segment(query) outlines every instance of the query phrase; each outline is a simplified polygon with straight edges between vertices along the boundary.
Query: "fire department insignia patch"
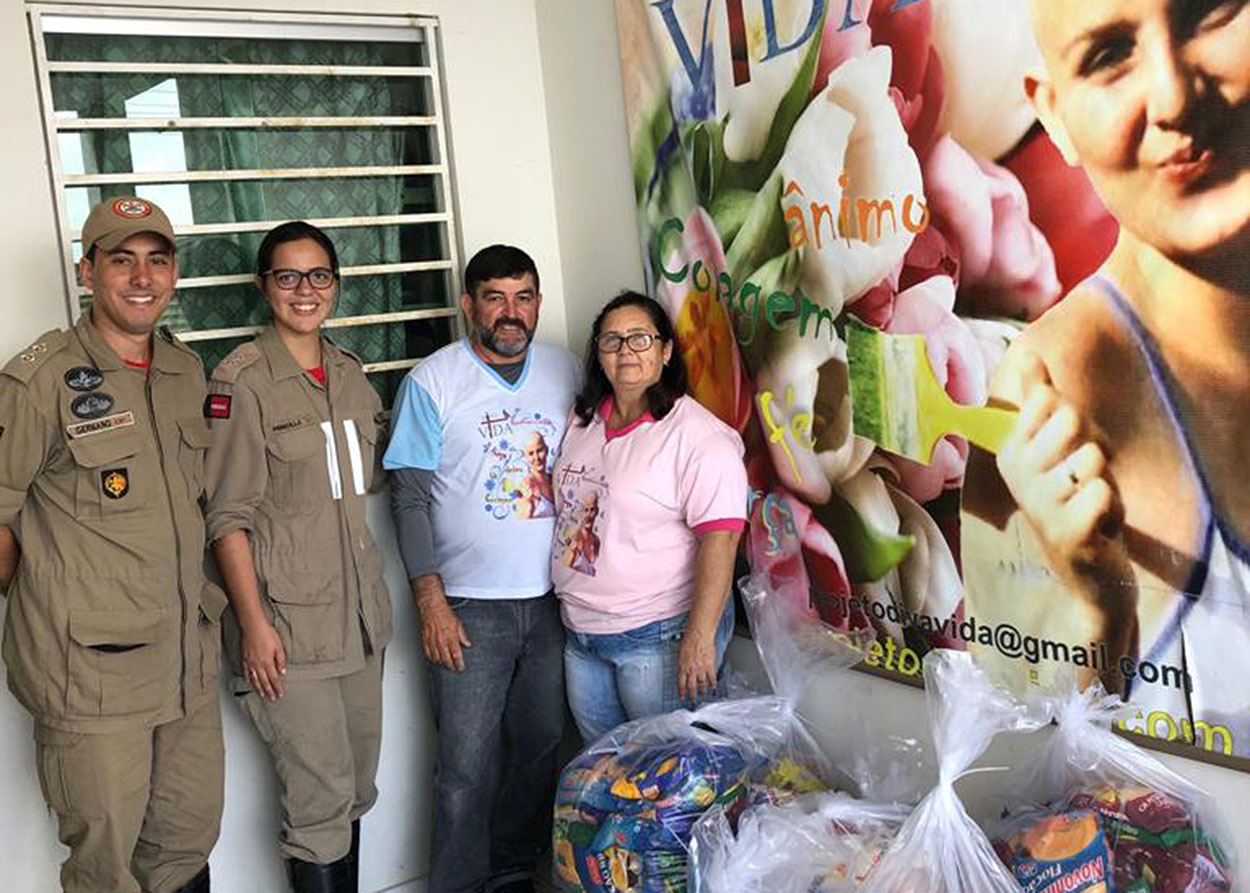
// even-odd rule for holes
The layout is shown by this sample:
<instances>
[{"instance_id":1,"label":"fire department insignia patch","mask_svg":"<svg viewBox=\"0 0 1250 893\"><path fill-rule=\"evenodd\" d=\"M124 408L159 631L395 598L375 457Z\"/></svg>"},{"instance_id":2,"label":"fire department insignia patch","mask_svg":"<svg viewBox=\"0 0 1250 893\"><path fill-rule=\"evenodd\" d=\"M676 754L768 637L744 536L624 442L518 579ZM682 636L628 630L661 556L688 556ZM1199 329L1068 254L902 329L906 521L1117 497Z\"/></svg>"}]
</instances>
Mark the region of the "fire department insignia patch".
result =
<instances>
[{"instance_id":1,"label":"fire department insignia patch","mask_svg":"<svg viewBox=\"0 0 1250 893\"><path fill-rule=\"evenodd\" d=\"M105 470L101 472L102 487L106 496L113 499L120 499L129 493L129 482L127 469L123 468Z\"/></svg>"}]
</instances>

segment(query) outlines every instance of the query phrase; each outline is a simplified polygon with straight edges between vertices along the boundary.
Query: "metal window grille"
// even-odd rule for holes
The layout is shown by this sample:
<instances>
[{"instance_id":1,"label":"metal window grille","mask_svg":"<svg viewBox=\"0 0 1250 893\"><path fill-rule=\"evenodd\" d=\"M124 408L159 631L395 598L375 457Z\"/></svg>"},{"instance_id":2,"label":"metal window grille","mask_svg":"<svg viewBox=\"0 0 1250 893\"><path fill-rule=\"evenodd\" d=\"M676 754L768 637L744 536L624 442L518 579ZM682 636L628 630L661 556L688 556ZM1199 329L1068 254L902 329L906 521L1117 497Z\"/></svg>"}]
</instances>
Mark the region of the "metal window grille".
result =
<instances>
[{"instance_id":1,"label":"metal window grille","mask_svg":"<svg viewBox=\"0 0 1250 893\"><path fill-rule=\"evenodd\" d=\"M268 312L252 283L255 249L266 231L287 219L305 219L327 230L339 251L343 279L335 315L325 324L337 341L359 353L388 405L402 372L456 335L458 248L453 186L444 118L437 20L432 18L119 8L57 5L28 6L56 205L71 318L76 318L90 299L77 283L80 228L91 205L112 195L131 193L156 201L170 216L179 239L181 278L165 321L212 364L264 325Z\"/></svg>"}]
</instances>

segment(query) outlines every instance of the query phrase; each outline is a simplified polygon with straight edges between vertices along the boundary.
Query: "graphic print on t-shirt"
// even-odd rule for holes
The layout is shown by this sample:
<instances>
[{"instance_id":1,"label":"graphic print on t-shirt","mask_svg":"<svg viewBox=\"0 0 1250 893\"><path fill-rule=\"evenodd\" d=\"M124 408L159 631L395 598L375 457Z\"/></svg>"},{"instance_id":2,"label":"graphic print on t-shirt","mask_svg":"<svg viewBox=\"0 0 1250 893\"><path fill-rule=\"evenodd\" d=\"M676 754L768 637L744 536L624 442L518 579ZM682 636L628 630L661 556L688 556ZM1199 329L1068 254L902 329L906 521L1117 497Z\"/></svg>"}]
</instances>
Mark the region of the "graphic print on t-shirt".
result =
<instances>
[{"instance_id":1,"label":"graphic print on t-shirt","mask_svg":"<svg viewBox=\"0 0 1250 893\"><path fill-rule=\"evenodd\" d=\"M478 426L489 468L485 485L484 508L496 521L513 517L525 520L554 517L555 509L549 462L552 457L551 440L555 439L558 429L556 423L537 412L526 413L517 408L511 411L503 410L497 416L487 411Z\"/></svg>"},{"instance_id":2,"label":"graphic print on t-shirt","mask_svg":"<svg viewBox=\"0 0 1250 893\"><path fill-rule=\"evenodd\" d=\"M587 469L583 464L562 468L557 485L560 489L561 510L557 520L554 547L562 564L588 576L595 576L595 565L599 556L601 541L600 532L607 521L607 497L610 489L603 475Z\"/></svg>"}]
</instances>

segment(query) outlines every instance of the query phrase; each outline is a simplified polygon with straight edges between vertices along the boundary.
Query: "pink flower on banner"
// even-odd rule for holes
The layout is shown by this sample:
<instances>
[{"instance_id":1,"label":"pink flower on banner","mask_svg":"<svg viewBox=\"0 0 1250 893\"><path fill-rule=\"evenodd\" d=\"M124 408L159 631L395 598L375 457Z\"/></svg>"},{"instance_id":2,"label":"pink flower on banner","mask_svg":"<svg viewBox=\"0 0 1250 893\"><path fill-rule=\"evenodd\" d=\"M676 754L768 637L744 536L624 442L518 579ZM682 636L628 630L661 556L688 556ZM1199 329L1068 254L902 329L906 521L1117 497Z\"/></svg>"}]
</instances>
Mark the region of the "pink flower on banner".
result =
<instances>
[{"instance_id":1,"label":"pink flower on banner","mask_svg":"<svg viewBox=\"0 0 1250 893\"><path fill-rule=\"evenodd\" d=\"M899 292L936 276L945 276L953 281L957 290L959 281L959 261L954 249L938 227L931 225L917 235L906 255L895 271L865 293L855 304L855 314L864 322L877 328L886 328L893 314L895 298Z\"/></svg>"},{"instance_id":2,"label":"pink flower on banner","mask_svg":"<svg viewBox=\"0 0 1250 893\"><path fill-rule=\"evenodd\" d=\"M1057 274L1064 293L1094 273L1103 263L1116 243L1119 229L1117 221L1106 209L1083 170L1067 164L1047 134L1039 128L1002 162L1019 180L1028 198L1031 217L1054 253Z\"/></svg>"},{"instance_id":3,"label":"pink flower on banner","mask_svg":"<svg viewBox=\"0 0 1250 893\"><path fill-rule=\"evenodd\" d=\"M683 222L682 238L664 261L667 270L686 270L684 277L676 283L660 277L660 297L674 323L678 344L688 370L691 395L723 421L740 431L744 428L751 409L751 393L729 317L717 296L718 277L727 267L720 237L710 216L699 206Z\"/></svg>"},{"instance_id":4,"label":"pink flower on banner","mask_svg":"<svg viewBox=\"0 0 1250 893\"><path fill-rule=\"evenodd\" d=\"M893 55L891 86L895 92L899 113L910 143L919 156L925 154L936 136L944 102L945 86L941 60L932 46L933 24L933 11L930 3L915 3L899 8L897 0L873 0L868 22L873 45L890 47Z\"/></svg>"},{"instance_id":5,"label":"pink flower on banner","mask_svg":"<svg viewBox=\"0 0 1250 893\"><path fill-rule=\"evenodd\" d=\"M900 293L895 300L892 315L884 330L892 334L916 334L925 336L927 353L936 378L954 401L967 405L984 405L988 398L988 377L978 341L965 322L953 313L955 290L953 280L944 276L935 276ZM918 502L930 501L946 489L956 488L962 484L968 449L966 442L958 436L947 436L937 443L930 465L925 465L896 456L889 456L898 476L900 488Z\"/></svg>"},{"instance_id":6,"label":"pink flower on banner","mask_svg":"<svg viewBox=\"0 0 1250 893\"><path fill-rule=\"evenodd\" d=\"M1007 169L973 157L949 135L943 135L921 162L932 216L953 243L959 257L961 306L966 304L970 312L1035 319L1058 299L1060 292L1053 256L1044 236L1030 220L1028 201L1021 185Z\"/></svg>"}]
</instances>

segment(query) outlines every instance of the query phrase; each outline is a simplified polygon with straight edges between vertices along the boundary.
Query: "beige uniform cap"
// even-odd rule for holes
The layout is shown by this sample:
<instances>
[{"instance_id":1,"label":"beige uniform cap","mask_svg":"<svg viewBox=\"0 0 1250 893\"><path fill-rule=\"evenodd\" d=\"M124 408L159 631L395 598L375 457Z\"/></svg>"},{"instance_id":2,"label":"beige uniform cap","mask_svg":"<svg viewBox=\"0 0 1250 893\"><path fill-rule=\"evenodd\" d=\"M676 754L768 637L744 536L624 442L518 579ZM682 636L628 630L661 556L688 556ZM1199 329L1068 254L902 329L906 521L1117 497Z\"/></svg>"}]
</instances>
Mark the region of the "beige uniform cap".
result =
<instances>
[{"instance_id":1,"label":"beige uniform cap","mask_svg":"<svg viewBox=\"0 0 1250 893\"><path fill-rule=\"evenodd\" d=\"M94 206L84 224L82 231L82 249L85 256L94 245L105 251L113 251L132 235L143 232L151 232L162 237L176 250L174 230L166 214L152 202L132 196L116 196Z\"/></svg>"}]
</instances>

